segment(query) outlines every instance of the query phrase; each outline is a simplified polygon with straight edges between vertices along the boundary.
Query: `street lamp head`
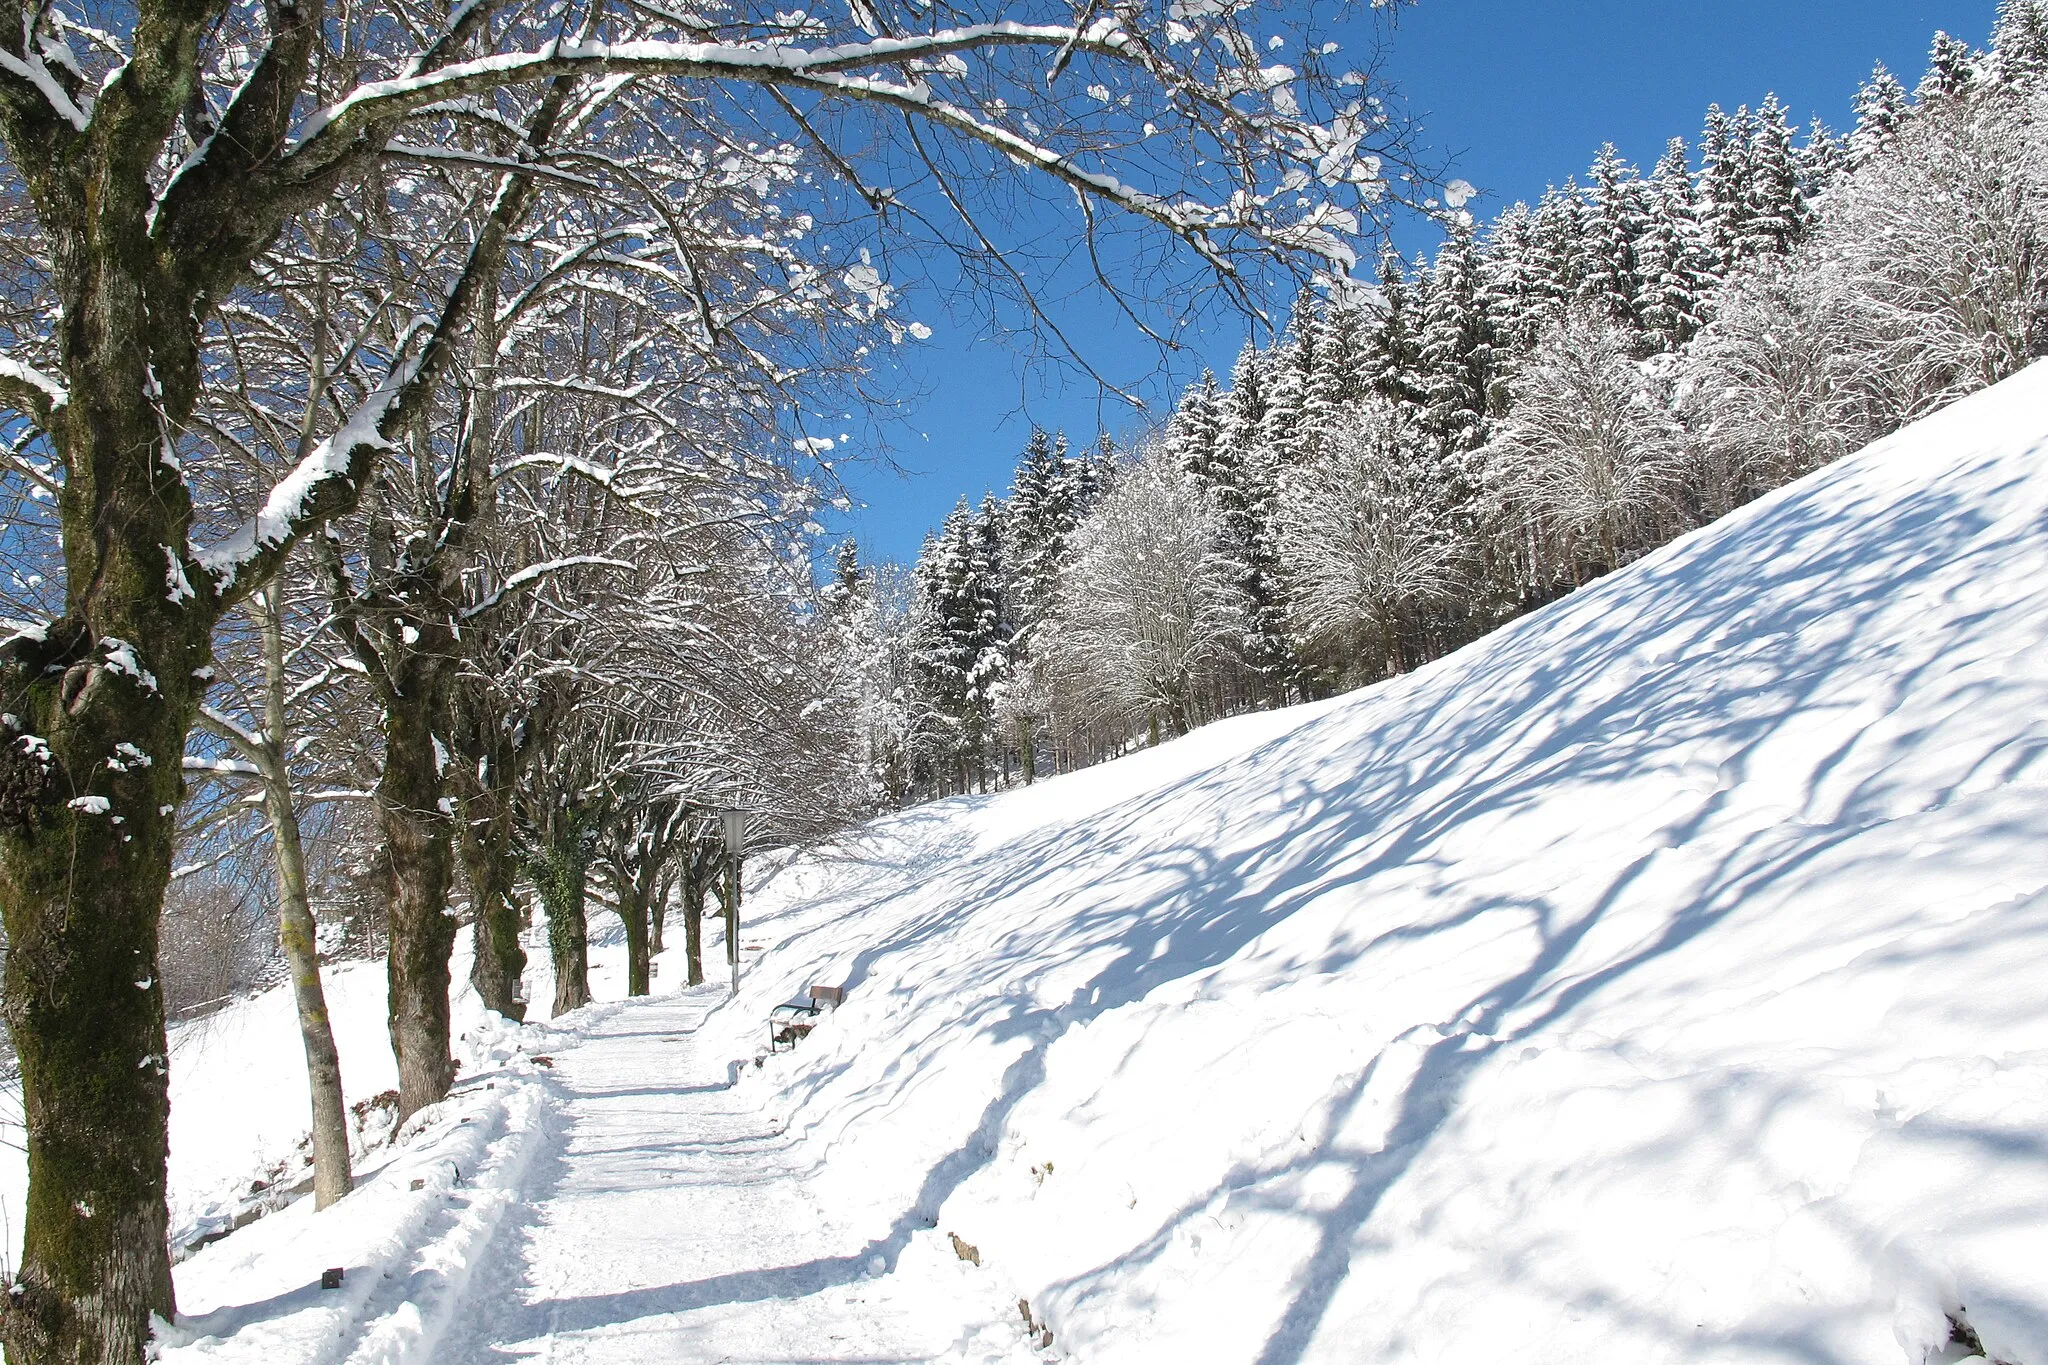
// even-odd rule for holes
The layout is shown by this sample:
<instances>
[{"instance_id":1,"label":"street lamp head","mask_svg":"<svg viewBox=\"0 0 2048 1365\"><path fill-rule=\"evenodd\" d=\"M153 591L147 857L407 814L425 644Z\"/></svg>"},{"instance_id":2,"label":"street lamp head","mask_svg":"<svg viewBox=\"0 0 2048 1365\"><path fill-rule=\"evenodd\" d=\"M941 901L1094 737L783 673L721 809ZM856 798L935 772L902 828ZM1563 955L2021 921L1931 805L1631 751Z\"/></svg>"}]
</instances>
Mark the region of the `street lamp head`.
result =
<instances>
[{"instance_id":1,"label":"street lamp head","mask_svg":"<svg viewBox=\"0 0 2048 1365\"><path fill-rule=\"evenodd\" d=\"M728 854L736 859L743 855L746 829L746 810L735 807L720 808L719 813Z\"/></svg>"}]
</instances>

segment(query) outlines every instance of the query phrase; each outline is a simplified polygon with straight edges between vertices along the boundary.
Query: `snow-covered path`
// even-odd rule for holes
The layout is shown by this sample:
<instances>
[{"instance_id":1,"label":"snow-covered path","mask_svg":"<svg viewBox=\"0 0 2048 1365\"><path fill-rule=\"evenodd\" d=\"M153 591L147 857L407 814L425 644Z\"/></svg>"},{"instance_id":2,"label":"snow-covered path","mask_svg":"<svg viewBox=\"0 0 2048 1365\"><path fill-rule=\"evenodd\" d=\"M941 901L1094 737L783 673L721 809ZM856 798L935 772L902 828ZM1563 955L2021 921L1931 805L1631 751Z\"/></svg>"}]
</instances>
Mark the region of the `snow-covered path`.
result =
<instances>
[{"instance_id":1,"label":"snow-covered path","mask_svg":"<svg viewBox=\"0 0 2048 1365\"><path fill-rule=\"evenodd\" d=\"M910 1267L886 1274L895 1259L863 1229L844 1226L807 1193L801 1159L781 1136L776 1115L760 1110L730 1083L732 1063L707 1055L694 1035L725 992L715 987L608 1007L578 1043L555 1056L551 1080L557 1099L514 1200L520 1214L500 1228L434 1358L438 1361L669 1362L917 1361L961 1358L962 1334L981 1336L968 1305ZM1021 1342L1017 1327L991 1335Z\"/></svg>"}]
</instances>

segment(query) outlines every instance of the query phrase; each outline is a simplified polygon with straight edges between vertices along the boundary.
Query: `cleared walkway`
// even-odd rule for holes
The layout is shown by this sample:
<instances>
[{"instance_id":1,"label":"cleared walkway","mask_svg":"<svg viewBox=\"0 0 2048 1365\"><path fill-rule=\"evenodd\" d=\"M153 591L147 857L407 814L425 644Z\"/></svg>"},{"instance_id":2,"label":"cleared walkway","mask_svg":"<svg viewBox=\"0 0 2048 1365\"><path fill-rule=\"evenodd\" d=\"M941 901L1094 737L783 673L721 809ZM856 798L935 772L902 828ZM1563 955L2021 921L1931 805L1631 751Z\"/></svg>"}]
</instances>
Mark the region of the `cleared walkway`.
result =
<instances>
[{"instance_id":1,"label":"cleared walkway","mask_svg":"<svg viewBox=\"0 0 2048 1365\"><path fill-rule=\"evenodd\" d=\"M839 1225L806 1191L799 1162L768 1116L731 1085L727 1060L700 1056L694 1032L721 992L702 990L613 1006L589 1025L582 1042L553 1058L555 1101L507 1216L480 1258L435 1359L448 1362L870 1362L1032 1360L1015 1325L990 1321L989 1304L962 1302L957 1286L889 1266L859 1232Z\"/></svg>"}]
</instances>

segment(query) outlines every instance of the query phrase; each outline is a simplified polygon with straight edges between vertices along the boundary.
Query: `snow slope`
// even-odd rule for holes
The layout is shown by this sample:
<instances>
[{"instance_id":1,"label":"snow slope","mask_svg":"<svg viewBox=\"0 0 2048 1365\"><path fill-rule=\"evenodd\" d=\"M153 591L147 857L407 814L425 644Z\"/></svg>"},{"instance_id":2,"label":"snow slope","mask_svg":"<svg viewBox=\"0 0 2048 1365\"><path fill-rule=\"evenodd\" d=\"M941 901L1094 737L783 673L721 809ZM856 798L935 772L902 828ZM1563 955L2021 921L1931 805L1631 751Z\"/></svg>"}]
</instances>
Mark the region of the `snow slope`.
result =
<instances>
[{"instance_id":1,"label":"snow slope","mask_svg":"<svg viewBox=\"0 0 2048 1365\"><path fill-rule=\"evenodd\" d=\"M204 1250L177 1271L185 1318L163 1335L165 1361L665 1360L1211 1362L1954 1362L1951 1317L2013 1365L2048 1364L2048 1006L2033 986L2048 938L2048 367L2037 367L1409 678L1330 702L1228 722L1130 759L994 798L943 802L879 821L763 880L750 895L746 986L595 1006L552 1026L471 1025L464 1078L356 1193L319 1216L303 1201ZM173 1073L174 1120L253 1149L273 1119L223 1108L234 1058L249 1093L295 1081L296 1055L250 1015ZM813 982L846 983L849 998L797 1051L760 1058L767 1010ZM174 1181L194 1200L206 1166L174 1131ZM326 1265L349 1268L340 1292L315 1287Z\"/></svg>"},{"instance_id":2,"label":"snow slope","mask_svg":"<svg viewBox=\"0 0 2048 1365\"><path fill-rule=\"evenodd\" d=\"M996 798L951 800L884 820L778 876L752 904L764 956L736 1004L705 1024L737 1057L751 1052L766 1009L813 981L845 982L849 1002L808 1041L748 1079L802 1141L819 1198L865 1216L880 1255L957 1233L1054 1334L1053 1353L1091 1362L1910 1362L1958 1358L1950 1314L2004 1361L2048 1364L2048 1002L2037 985L2048 948L2048 367L2037 366L1408 678L1333 701L1221 724L1137 757Z\"/></svg>"}]
</instances>

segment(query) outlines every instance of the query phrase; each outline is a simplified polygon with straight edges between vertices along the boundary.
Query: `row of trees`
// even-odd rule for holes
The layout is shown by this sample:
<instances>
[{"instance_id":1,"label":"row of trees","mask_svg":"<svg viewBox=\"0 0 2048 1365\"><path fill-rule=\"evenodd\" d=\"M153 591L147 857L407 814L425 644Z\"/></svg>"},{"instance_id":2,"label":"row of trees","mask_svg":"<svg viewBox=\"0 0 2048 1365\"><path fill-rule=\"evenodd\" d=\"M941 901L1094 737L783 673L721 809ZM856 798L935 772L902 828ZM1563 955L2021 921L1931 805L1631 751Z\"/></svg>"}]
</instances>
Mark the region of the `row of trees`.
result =
<instances>
[{"instance_id":1,"label":"row of trees","mask_svg":"<svg viewBox=\"0 0 2048 1365\"><path fill-rule=\"evenodd\" d=\"M1226 385L1205 374L1134 451L1080 460L1035 435L1008 497L958 509L927 545L893 609L871 613L890 666L869 685L869 747L902 795L936 793L1091 758L1234 711L1329 693L1412 668L2030 362L2048 346L2047 8L2038 0L2005 0L1988 52L1936 35L1926 76L1912 93L1880 66L1857 95L1858 124L1845 140L1816 124L1799 137L1778 102L1708 115L1697 152L1675 139L1647 175L1604 146L1587 176L1479 225L1457 215L1434 257L1382 256L1376 293L1304 296L1275 344L1244 349ZM1063 493L1043 515L1048 472Z\"/></svg>"},{"instance_id":2,"label":"row of trees","mask_svg":"<svg viewBox=\"0 0 2048 1365\"><path fill-rule=\"evenodd\" d=\"M0 590L16 626L0 646L0 904L7 935L4 1014L19 1059L30 1176L21 1261L0 1307L0 1340L12 1362L140 1362L153 1316L175 1316L164 1203L168 1064L158 926L172 871L266 848L314 1086L322 1197L347 1185L318 967L317 887L368 882L383 925L403 1111L433 1102L449 1088L448 979L458 900L468 903L484 1000L515 1009L517 885L544 904L561 1008L581 998L582 908L600 868L633 941L636 986L672 885L705 886L704 807L738 798L788 838L844 818L843 670L817 643L831 623L806 579L812 509L831 489L812 415L839 409L875 347L919 332L896 315L885 250L952 250L989 297L1032 309L1034 282L991 208L993 185L1047 190L1100 261L1124 259L1134 230L1171 286L1253 302L1278 279L1344 270L1404 189L1405 135L1377 81L1344 68L1315 7L860 3L842 15L584 0L371 6L348 0L140 0L121 8L40 0L0 27L0 486Z\"/></svg>"}]
</instances>

